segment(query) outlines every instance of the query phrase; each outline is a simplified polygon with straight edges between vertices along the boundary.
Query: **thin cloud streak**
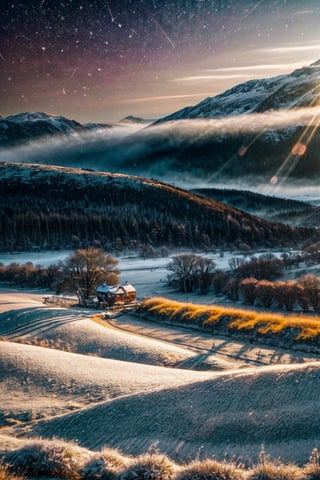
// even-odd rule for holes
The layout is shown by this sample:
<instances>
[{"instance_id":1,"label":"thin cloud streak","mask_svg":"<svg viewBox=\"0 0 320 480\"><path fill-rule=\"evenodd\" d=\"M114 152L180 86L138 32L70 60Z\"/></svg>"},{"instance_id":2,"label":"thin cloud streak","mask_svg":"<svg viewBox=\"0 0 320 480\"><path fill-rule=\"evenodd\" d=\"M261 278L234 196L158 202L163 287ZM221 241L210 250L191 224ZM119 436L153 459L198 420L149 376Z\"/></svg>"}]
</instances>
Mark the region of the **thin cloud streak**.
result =
<instances>
[{"instance_id":1,"label":"thin cloud streak","mask_svg":"<svg viewBox=\"0 0 320 480\"><path fill-rule=\"evenodd\" d=\"M319 51L320 54L320 43L316 43L318 44L300 45L291 46L275 47L271 47L263 48L255 50L255 52L278 54L279 53L291 53L300 52L315 51Z\"/></svg>"},{"instance_id":2,"label":"thin cloud streak","mask_svg":"<svg viewBox=\"0 0 320 480\"><path fill-rule=\"evenodd\" d=\"M302 67L302 62L296 62L294 63L282 63L276 64L250 65L234 67L230 67L211 69L207 69L203 71L206 72L216 72L249 71L254 70L252 71L261 70L275 70L277 69L282 70L286 69L290 70L296 68Z\"/></svg>"},{"instance_id":3,"label":"thin cloud streak","mask_svg":"<svg viewBox=\"0 0 320 480\"><path fill-rule=\"evenodd\" d=\"M160 100L164 100L177 99L184 98L199 97L214 96L214 94L211 90L211 92L207 92L188 94L168 95L149 97L142 97L131 99L120 100L116 103L131 103L148 102Z\"/></svg>"},{"instance_id":4,"label":"thin cloud streak","mask_svg":"<svg viewBox=\"0 0 320 480\"><path fill-rule=\"evenodd\" d=\"M252 78L252 75L248 75L244 74L240 76L237 74L228 74L226 75L201 75L185 77L176 78L171 80L173 82L187 82L213 80L220 80L231 79L248 78Z\"/></svg>"},{"instance_id":5,"label":"thin cloud streak","mask_svg":"<svg viewBox=\"0 0 320 480\"><path fill-rule=\"evenodd\" d=\"M315 13L315 10L301 10L303 11L298 11L293 13L294 16L307 15L311 15Z\"/></svg>"}]
</instances>

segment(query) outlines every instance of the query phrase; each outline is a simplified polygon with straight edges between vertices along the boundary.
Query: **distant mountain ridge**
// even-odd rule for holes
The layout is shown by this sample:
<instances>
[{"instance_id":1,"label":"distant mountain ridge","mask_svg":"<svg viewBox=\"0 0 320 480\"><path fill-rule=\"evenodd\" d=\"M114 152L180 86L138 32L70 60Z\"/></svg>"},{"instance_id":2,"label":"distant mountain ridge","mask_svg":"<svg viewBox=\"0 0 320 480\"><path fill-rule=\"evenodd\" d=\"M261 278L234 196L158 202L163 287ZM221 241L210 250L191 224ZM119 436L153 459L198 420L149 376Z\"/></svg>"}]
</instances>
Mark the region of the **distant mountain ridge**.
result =
<instances>
[{"instance_id":1,"label":"distant mountain ridge","mask_svg":"<svg viewBox=\"0 0 320 480\"><path fill-rule=\"evenodd\" d=\"M0 146L5 146L18 144L25 141L37 139L45 136L49 136L59 134L63 134L67 135L84 132L88 130L103 128L112 128L112 124L92 123L82 124L74 120L61 116L52 115L42 112L25 112L5 117L0 117Z\"/></svg>"},{"instance_id":2,"label":"distant mountain ridge","mask_svg":"<svg viewBox=\"0 0 320 480\"><path fill-rule=\"evenodd\" d=\"M120 123L124 123L135 124L135 123L142 124L148 124L154 122L154 120L150 119L145 119L140 117L132 116L134 115L129 115L124 118L120 120Z\"/></svg>"},{"instance_id":3,"label":"distant mountain ridge","mask_svg":"<svg viewBox=\"0 0 320 480\"><path fill-rule=\"evenodd\" d=\"M164 117L154 122L154 125L169 121L186 119L217 118L244 114L264 112L271 110L288 109L300 107L320 105L320 59L309 66L304 67L294 70L292 73L263 79L250 80L235 86L216 96L208 97L199 103L193 106L189 106Z\"/></svg>"}]
</instances>

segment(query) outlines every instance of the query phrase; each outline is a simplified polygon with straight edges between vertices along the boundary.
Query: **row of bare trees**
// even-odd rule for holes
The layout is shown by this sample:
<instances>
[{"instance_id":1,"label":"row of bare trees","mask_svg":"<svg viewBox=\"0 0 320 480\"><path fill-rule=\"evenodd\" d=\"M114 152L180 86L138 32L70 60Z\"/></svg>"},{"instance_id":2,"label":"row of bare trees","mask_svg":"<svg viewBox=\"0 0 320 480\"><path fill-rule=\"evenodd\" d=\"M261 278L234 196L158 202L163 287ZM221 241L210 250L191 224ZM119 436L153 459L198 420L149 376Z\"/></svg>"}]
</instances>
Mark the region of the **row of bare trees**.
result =
<instances>
[{"instance_id":1,"label":"row of bare trees","mask_svg":"<svg viewBox=\"0 0 320 480\"><path fill-rule=\"evenodd\" d=\"M279 309L285 309L292 312L298 306L304 313L311 309L315 312L320 312L320 278L308 273L297 281L296 280L271 282L267 280L263 280L259 281L253 278L248 278L241 281L239 285L240 292L244 302L252 305L258 303L267 308L275 306Z\"/></svg>"},{"instance_id":2,"label":"row of bare trees","mask_svg":"<svg viewBox=\"0 0 320 480\"><path fill-rule=\"evenodd\" d=\"M215 293L226 295L230 300L235 301L242 300L245 304L254 305L259 305L268 308L275 307L281 310L284 309L288 311L292 311L298 308L304 312L311 310L318 313L320 310L320 278L312 274L305 275L298 280L280 281L272 281L264 279L260 280L252 277L242 279L238 277L229 275L225 272L216 272L212 282Z\"/></svg>"},{"instance_id":3,"label":"row of bare trees","mask_svg":"<svg viewBox=\"0 0 320 480\"><path fill-rule=\"evenodd\" d=\"M239 278L244 278L253 277L259 280L264 279L270 280L279 277L285 265L286 265L284 260L277 257L271 253L267 253L259 256L260 257L253 256L248 259L241 257L232 257L229 261L229 265L232 273Z\"/></svg>"},{"instance_id":4,"label":"row of bare trees","mask_svg":"<svg viewBox=\"0 0 320 480\"><path fill-rule=\"evenodd\" d=\"M168 270L172 272L168 277L168 285L182 292L192 292L198 288L202 294L207 294L213 283L217 283L215 290L219 289L219 281L224 284L232 278L237 278L237 285L240 279L249 277L253 277L259 280L264 279L271 279L279 276L283 267L283 261L271 254L266 254L259 257L253 257L249 260L239 257L233 257L229 262L232 274L232 277L224 272L216 272L216 265L214 261L208 258L193 254L180 254L182 255L173 256L171 262L167 265Z\"/></svg>"},{"instance_id":5,"label":"row of bare trees","mask_svg":"<svg viewBox=\"0 0 320 480\"><path fill-rule=\"evenodd\" d=\"M311 311L320 312L320 278L310 274L304 276L298 280L279 281L273 281L281 272L284 267L286 259L280 259L271 254L264 255L247 260L236 258L230 260L231 273L216 270L215 261L193 254L184 254L173 257L167 268L172 273L168 275L168 285L182 292L190 293L198 289L201 294L207 294L212 286L216 294L223 294L233 301L242 300L245 304L261 306L268 308L274 307L283 310L291 311L298 309L304 312Z\"/></svg>"}]
</instances>

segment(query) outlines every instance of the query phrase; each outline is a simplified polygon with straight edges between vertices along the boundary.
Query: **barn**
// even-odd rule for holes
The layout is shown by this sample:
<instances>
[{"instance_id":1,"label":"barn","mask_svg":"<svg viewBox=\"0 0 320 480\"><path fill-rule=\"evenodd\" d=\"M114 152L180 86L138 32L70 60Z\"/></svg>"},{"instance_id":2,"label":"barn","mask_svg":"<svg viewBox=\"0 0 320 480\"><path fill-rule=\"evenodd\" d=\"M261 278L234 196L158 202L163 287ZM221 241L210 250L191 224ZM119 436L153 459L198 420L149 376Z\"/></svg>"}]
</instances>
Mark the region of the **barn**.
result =
<instances>
[{"instance_id":1,"label":"barn","mask_svg":"<svg viewBox=\"0 0 320 480\"><path fill-rule=\"evenodd\" d=\"M115 286L111 286L104 283L98 286L96 290L96 294L99 302L105 303L109 308L115 305L121 305L134 303L136 300L136 290L131 284L127 283Z\"/></svg>"}]
</instances>

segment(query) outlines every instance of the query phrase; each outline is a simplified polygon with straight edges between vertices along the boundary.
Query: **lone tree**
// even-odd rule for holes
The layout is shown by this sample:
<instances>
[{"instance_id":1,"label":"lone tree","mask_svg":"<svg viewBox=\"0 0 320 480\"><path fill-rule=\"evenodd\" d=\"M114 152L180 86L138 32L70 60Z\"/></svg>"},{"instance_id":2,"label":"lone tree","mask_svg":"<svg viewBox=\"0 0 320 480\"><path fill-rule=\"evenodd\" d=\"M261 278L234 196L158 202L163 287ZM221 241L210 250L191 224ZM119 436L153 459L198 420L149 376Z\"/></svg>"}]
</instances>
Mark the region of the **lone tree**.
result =
<instances>
[{"instance_id":1,"label":"lone tree","mask_svg":"<svg viewBox=\"0 0 320 480\"><path fill-rule=\"evenodd\" d=\"M174 272L168 276L168 284L182 292L192 292L199 286L201 293L207 293L211 285L214 274L215 264L213 260L207 259L195 254L180 254L182 255L173 256L171 262L167 267L167 269Z\"/></svg>"},{"instance_id":2,"label":"lone tree","mask_svg":"<svg viewBox=\"0 0 320 480\"><path fill-rule=\"evenodd\" d=\"M94 294L96 288L100 283L105 282L111 285L117 285L119 282L118 260L99 249L90 247L86 249L80 249L69 255L67 259L59 264L61 277L60 290L72 292L76 292L78 296L80 304L83 304L83 300L87 299Z\"/></svg>"}]
</instances>

